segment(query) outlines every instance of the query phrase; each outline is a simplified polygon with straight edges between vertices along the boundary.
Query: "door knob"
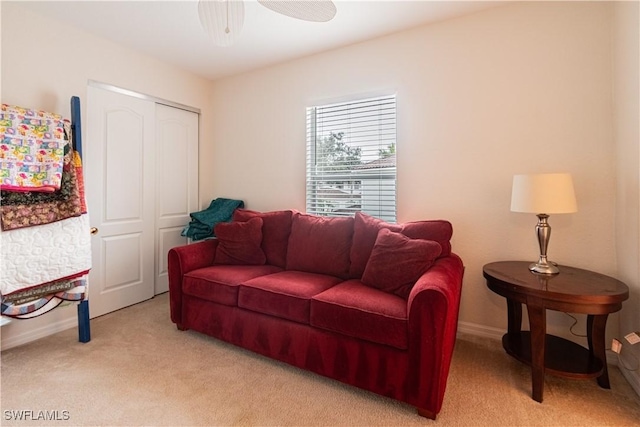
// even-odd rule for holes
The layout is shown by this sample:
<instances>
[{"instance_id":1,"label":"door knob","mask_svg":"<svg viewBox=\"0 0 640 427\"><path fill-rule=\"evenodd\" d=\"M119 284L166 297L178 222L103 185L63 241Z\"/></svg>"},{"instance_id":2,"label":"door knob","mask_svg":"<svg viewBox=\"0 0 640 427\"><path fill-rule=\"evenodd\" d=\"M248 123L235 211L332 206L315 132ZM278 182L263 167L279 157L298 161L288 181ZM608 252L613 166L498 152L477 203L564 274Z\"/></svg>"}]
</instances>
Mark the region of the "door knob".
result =
<instances>
[{"instance_id":1,"label":"door knob","mask_svg":"<svg viewBox=\"0 0 640 427\"><path fill-rule=\"evenodd\" d=\"M94 235L98 233L99 232L98 228L94 227L91 227L90 232L91 235Z\"/></svg>"}]
</instances>

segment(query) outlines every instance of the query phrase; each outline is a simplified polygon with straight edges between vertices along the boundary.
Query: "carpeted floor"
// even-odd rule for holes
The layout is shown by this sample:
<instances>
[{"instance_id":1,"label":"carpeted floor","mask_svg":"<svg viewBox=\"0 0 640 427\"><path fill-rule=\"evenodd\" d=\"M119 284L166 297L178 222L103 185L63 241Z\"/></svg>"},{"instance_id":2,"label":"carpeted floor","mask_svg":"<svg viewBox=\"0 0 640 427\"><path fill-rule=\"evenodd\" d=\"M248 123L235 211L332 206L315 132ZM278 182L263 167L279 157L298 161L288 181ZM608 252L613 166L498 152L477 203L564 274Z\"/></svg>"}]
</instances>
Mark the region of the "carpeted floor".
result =
<instances>
[{"instance_id":1,"label":"carpeted floor","mask_svg":"<svg viewBox=\"0 0 640 427\"><path fill-rule=\"evenodd\" d=\"M610 368L611 390L600 389L594 380L569 380L546 375L544 403L537 403L530 398L530 370L505 354L498 341L466 337L457 342L443 408L435 423L419 416L410 406L324 378L254 354L191 331L179 332L169 320L168 295L164 294L150 301L92 320L92 341L86 344L77 343L77 331L73 329L1 353L1 425L96 426L100 425L141 426L417 426L636 426L640 423L640 399L615 367ZM16 420L20 416L51 416L57 420Z\"/></svg>"}]
</instances>

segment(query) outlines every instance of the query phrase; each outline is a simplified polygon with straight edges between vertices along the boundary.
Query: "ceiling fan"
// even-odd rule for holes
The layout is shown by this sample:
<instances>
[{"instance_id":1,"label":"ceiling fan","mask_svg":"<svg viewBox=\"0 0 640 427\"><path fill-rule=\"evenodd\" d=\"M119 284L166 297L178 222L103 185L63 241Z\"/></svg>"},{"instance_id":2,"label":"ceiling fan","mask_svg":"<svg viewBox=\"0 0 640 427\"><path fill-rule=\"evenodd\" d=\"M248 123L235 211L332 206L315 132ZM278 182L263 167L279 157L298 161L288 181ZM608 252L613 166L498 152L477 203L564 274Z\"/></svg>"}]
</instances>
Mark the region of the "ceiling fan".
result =
<instances>
[{"instance_id":1,"label":"ceiling fan","mask_svg":"<svg viewBox=\"0 0 640 427\"><path fill-rule=\"evenodd\" d=\"M203 27L216 45L221 46L231 46L240 34L244 21L244 4L242 0L199 0L198 7L199 18ZM335 4L330 0L258 0L259 4L273 11L283 15L302 20L316 22L326 22L333 19L337 11Z\"/></svg>"}]
</instances>

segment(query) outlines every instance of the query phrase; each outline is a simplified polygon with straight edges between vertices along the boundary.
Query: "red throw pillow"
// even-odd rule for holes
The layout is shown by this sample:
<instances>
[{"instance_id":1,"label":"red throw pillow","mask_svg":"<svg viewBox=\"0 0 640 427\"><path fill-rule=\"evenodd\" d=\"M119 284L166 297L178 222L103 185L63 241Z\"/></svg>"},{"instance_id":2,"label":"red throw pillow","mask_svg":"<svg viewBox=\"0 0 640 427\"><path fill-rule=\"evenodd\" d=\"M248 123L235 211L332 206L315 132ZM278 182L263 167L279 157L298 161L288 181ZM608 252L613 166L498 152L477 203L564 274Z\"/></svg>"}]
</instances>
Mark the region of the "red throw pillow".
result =
<instances>
[{"instance_id":1,"label":"red throw pillow","mask_svg":"<svg viewBox=\"0 0 640 427\"><path fill-rule=\"evenodd\" d=\"M244 222L229 222L217 224L214 228L214 232L219 242L217 247L214 264L253 265L261 265L265 264L266 258L261 246L262 238L262 231L263 219L256 217Z\"/></svg>"},{"instance_id":2,"label":"red throw pillow","mask_svg":"<svg viewBox=\"0 0 640 427\"><path fill-rule=\"evenodd\" d=\"M400 233L393 232L383 227L379 232L369 259L366 265L361 281L366 285L374 287L386 292L395 294L407 299L414 284L433 264L442 251L440 244L432 240L411 239Z\"/></svg>"},{"instance_id":3,"label":"red throw pillow","mask_svg":"<svg viewBox=\"0 0 640 427\"><path fill-rule=\"evenodd\" d=\"M442 251L441 256L445 256L451 254L451 246L450 241L453 230L450 222L443 220L429 220L408 222L403 224L391 224L384 221L361 212L356 212L354 222L353 242L350 254L350 267L349 274L351 278L361 278L372 250L380 229L385 228L395 232L399 232L412 239L419 239L436 241L441 245Z\"/></svg>"},{"instance_id":4,"label":"red throw pillow","mask_svg":"<svg viewBox=\"0 0 640 427\"><path fill-rule=\"evenodd\" d=\"M244 209L235 209L233 216L233 221L246 221L252 218L259 217L263 220L262 235L262 241L261 246L265 255L268 264L284 268L286 265L286 259L289 235L291 231L292 215L293 211L287 210L268 212L261 212Z\"/></svg>"}]
</instances>

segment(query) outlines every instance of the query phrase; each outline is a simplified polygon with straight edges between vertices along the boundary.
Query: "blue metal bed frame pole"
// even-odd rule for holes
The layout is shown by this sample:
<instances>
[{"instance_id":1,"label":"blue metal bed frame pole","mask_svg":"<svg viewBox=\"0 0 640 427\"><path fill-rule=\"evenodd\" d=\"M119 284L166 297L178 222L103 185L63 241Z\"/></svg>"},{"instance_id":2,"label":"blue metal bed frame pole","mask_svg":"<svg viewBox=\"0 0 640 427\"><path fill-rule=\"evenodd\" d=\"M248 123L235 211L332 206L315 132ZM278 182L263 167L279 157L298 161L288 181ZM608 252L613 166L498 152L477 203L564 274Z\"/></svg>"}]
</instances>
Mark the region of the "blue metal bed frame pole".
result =
<instances>
[{"instance_id":1,"label":"blue metal bed frame pole","mask_svg":"<svg viewBox=\"0 0 640 427\"><path fill-rule=\"evenodd\" d=\"M71 119L72 123L71 127L72 131L74 148L82 159L82 144L81 119L80 98L74 95L71 99ZM83 343L89 342L91 338L90 328L89 307L89 303L87 299L85 299L79 303L77 311L78 319L78 323L79 341Z\"/></svg>"}]
</instances>

